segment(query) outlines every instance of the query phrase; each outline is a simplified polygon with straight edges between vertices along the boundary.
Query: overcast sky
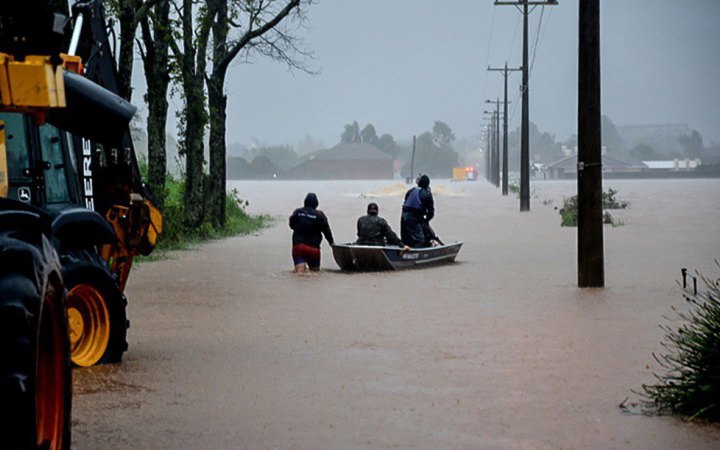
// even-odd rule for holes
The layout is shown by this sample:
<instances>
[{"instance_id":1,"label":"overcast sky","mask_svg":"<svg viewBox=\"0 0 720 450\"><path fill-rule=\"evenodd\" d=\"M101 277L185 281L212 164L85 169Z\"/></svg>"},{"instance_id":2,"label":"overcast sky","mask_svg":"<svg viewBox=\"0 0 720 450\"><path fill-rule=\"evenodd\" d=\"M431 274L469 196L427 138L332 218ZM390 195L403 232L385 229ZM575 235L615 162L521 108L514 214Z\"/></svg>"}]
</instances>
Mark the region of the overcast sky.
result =
<instances>
[{"instance_id":1,"label":"overcast sky","mask_svg":"<svg viewBox=\"0 0 720 450\"><path fill-rule=\"evenodd\" d=\"M431 129L435 120L445 121L460 139L478 135L483 123L484 100L502 95L502 74L486 71L488 65L518 67L522 61L522 16L514 6L493 6L493 0L321 0L309 9L308 28L299 32L306 48L314 53L313 66L321 70L318 76L289 71L283 64L260 59L251 64L235 64L227 79L228 107L228 142L296 145L307 134L323 141L328 148L338 142L345 124L357 120L361 127L372 122L379 134L390 133L399 141ZM720 139L720 0L601 0L602 85L602 112L619 125L662 124L686 124L702 134L707 145ZM561 141L576 133L577 95L577 53L578 19L577 0L559 0L558 6L535 9L530 18L530 56L537 39L537 49L530 81L530 117L541 129L554 134ZM517 101L520 73L514 73L509 82L512 118L511 129L520 125L520 106Z\"/></svg>"}]
</instances>

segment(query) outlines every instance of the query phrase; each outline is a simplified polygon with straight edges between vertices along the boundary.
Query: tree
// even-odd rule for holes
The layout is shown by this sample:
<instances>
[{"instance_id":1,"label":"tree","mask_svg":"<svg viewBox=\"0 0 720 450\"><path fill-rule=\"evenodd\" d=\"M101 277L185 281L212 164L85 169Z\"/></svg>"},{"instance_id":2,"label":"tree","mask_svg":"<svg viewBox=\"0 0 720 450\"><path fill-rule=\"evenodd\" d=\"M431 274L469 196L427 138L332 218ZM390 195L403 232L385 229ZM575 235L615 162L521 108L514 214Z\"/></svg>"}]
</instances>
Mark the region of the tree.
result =
<instances>
[{"instance_id":1,"label":"tree","mask_svg":"<svg viewBox=\"0 0 720 450\"><path fill-rule=\"evenodd\" d=\"M151 9L158 3L167 3L168 0L112 0L105 2L108 4L110 12L118 19L120 31L120 42L118 56L118 63L117 67L118 73L118 95L129 101L131 100L132 92L131 86L134 54L135 36L137 28L141 20L147 17Z\"/></svg>"},{"instance_id":2,"label":"tree","mask_svg":"<svg viewBox=\"0 0 720 450\"><path fill-rule=\"evenodd\" d=\"M361 139L363 143L371 144L372 145L377 146L379 140L374 126L371 124L367 124L360 133Z\"/></svg>"},{"instance_id":3,"label":"tree","mask_svg":"<svg viewBox=\"0 0 720 450\"><path fill-rule=\"evenodd\" d=\"M325 147L324 143L320 140L315 138L307 133L303 140L296 145L296 152L299 154L305 154L316 151Z\"/></svg>"},{"instance_id":4,"label":"tree","mask_svg":"<svg viewBox=\"0 0 720 450\"><path fill-rule=\"evenodd\" d=\"M185 157L186 162L184 202L184 225L191 230L197 228L202 224L205 214L205 203L203 171L204 162L204 147L203 138L208 119L205 107L205 95L204 84L207 61L207 49L213 18L210 10L204 4L196 13L193 0L173 0L179 18L182 49L176 39L170 39L169 43L173 54L175 66L179 76L180 90L184 103L180 117L181 135L181 152Z\"/></svg>"},{"instance_id":5,"label":"tree","mask_svg":"<svg viewBox=\"0 0 720 450\"><path fill-rule=\"evenodd\" d=\"M289 146L272 146L268 147L262 147L257 149L255 158L262 156L267 158L275 165L281 169L286 170L294 166L299 162L299 158L296 152Z\"/></svg>"},{"instance_id":6,"label":"tree","mask_svg":"<svg viewBox=\"0 0 720 450\"><path fill-rule=\"evenodd\" d=\"M437 146L444 150L452 150L452 143L455 139L455 136L450 127L445 123L441 121L435 121L432 132L432 139Z\"/></svg>"},{"instance_id":7,"label":"tree","mask_svg":"<svg viewBox=\"0 0 720 450\"><path fill-rule=\"evenodd\" d=\"M170 74L168 69L169 57L169 42L171 30L169 17L170 5L169 1L165 0L156 3L151 12L141 18L140 23L143 44L139 48L143 64L147 88L145 99L148 106L147 128L148 140L148 183L156 195L157 205L160 209L164 209L166 175L167 171L166 131L168 108L167 92L170 81Z\"/></svg>"},{"instance_id":8,"label":"tree","mask_svg":"<svg viewBox=\"0 0 720 450\"><path fill-rule=\"evenodd\" d=\"M286 18L292 15L300 24L304 19L304 10L300 8L301 0L261 0L257 1L225 0L207 0L207 18L212 24L213 51L212 56L212 70L207 78L208 96L208 103L210 115L210 171L212 175L209 179L209 211L213 226L220 227L225 225L226 169L226 112L227 98L224 92L225 79L230 65L239 55L244 54L246 58L253 53L265 56L284 62L290 67L311 72L304 63L304 59L311 55L295 46L296 39L288 27L279 26ZM231 36L231 29L244 30L239 36ZM308 6L313 0L306 0Z\"/></svg>"},{"instance_id":9,"label":"tree","mask_svg":"<svg viewBox=\"0 0 720 450\"><path fill-rule=\"evenodd\" d=\"M686 157L692 158L696 158L702 155L704 151L703 139L699 132L693 130L691 134L687 135L684 134L678 137L678 140L683 149L683 152Z\"/></svg>"},{"instance_id":10,"label":"tree","mask_svg":"<svg viewBox=\"0 0 720 450\"><path fill-rule=\"evenodd\" d=\"M357 121L355 121L351 124L345 124L345 130L341 136L341 142L344 143L361 142L361 138L359 128Z\"/></svg>"},{"instance_id":11,"label":"tree","mask_svg":"<svg viewBox=\"0 0 720 450\"><path fill-rule=\"evenodd\" d=\"M418 136L416 140L416 148L414 165L413 169L415 173L410 175L413 176L421 172L431 176L444 177L450 177L452 173L452 168L458 165L458 155L454 150L440 147L436 144L432 133L426 132ZM404 166L403 173L409 173L410 167L410 160Z\"/></svg>"},{"instance_id":12,"label":"tree","mask_svg":"<svg viewBox=\"0 0 720 450\"><path fill-rule=\"evenodd\" d=\"M616 154L620 153L622 141L615 125L609 116L602 115L601 120L601 137L602 145L608 149L608 153Z\"/></svg>"},{"instance_id":13,"label":"tree","mask_svg":"<svg viewBox=\"0 0 720 450\"><path fill-rule=\"evenodd\" d=\"M645 143L639 143L629 150L629 156L634 159L642 161L655 160L662 159L662 155L649 145Z\"/></svg>"},{"instance_id":14,"label":"tree","mask_svg":"<svg viewBox=\"0 0 720 450\"><path fill-rule=\"evenodd\" d=\"M377 143L377 147L384 152L394 157L397 157L399 152L399 148L392 135L386 133L386 134L381 135Z\"/></svg>"}]
</instances>

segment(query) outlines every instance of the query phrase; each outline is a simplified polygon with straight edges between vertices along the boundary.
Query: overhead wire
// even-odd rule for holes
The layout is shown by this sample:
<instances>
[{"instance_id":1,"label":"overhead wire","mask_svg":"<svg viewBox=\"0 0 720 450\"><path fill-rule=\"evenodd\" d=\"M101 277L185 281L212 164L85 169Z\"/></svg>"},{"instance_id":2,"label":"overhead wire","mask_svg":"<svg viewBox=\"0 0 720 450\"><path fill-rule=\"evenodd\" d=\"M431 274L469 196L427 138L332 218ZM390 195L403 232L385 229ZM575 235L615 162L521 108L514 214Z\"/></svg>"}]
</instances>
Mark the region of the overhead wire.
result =
<instances>
[{"instance_id":1,"label":"overhead wire","mask_svg":"<svg viewBox=\"0 0 720 450\"><path fill-rule=\"evenodd\" d=\"M485 61L487 62L487 65L489 65L489 58L492 41L494 30L494 25L496 8L493 6L493 11L491 19L491 23L490 32L488 39L488 44L487 48ZM485 93L487 88L488 76L488 72L486 69L483 74L485 74L483 84L482 92Z\"/></svg>"}]
</instances>

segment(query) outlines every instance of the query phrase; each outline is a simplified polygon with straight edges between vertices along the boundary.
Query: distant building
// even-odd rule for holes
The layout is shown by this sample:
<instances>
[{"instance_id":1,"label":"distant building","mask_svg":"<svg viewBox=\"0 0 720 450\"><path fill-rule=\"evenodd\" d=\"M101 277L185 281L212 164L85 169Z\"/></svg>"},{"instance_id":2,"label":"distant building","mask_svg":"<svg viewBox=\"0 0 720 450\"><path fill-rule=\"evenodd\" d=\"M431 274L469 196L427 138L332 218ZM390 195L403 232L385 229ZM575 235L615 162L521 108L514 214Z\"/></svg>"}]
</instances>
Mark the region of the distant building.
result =
<instances>
[{"instance_id":1,"label":"distant building","mask_svg":"<svg viewBox=\"0 0 720 450\"><path fill-rule=\"evenodd\" d=\"M577 178L578 155L574 154L556 162L545 165L542 169L544 173L544 178L551 179ZM647 166L641 162L633 163L629 163L606 155L602 155L602 161L603 173L638 173L647 168Z\"/></svg>"},{"instance_id":2,"label":"distant building","mask_svg":"<svg viewBox=\"0 0 720 450\"><path fill-rule=\"evenodd\" d=\"M665 178L693 176L692 173L702 164L699 159L670 160L666 161L648 161L626 162L603 154L602 159L602 168L603 176L609 178L648 178L661 177ZM542 167L543 177L547 179L568 179L577 178L577 154L568 157Z\"/></svg>"},{"instance_id":3,"label":"distant building","mask_svg":"<svg viewBox=\"0 0 720 450\"><path fill-rule=\"evenodd\" d=\"M668 172L689 171L694 170L701 165L700 159L672 159L674 160L656 161L642 161L651 171L664 171Z\"/></svg>"},{"instance_id":4,"label":"distant building","mask_svg":"<svg viewBox=\"0 0 720 450\"><path fill-rule=\"evenodd\" d=\"M372 145L364 143L341 143L328 150L313 154L307 160L285 172L285 178L296 179L394 179L394 158Z\"/></svg>"}]
</instances>

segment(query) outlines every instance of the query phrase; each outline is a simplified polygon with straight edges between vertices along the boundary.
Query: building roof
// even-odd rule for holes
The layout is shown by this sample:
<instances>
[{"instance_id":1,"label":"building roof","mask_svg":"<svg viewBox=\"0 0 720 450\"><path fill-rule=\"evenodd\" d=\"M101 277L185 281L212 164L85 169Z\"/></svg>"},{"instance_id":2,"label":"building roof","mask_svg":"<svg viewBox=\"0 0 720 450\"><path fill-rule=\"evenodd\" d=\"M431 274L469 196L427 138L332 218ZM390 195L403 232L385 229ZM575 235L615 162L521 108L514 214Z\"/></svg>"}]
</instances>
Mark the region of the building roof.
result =
<instances>
[{"instance_id":1,"label":"building roof","mask_svg":"<svg viewBox=\"0 0 720 450\"><path fill-rule=\"evenodd\" d=\"M629 163L603 154L602 159L602 164L604 168L629 168L644 167L643 163L635 164ZM575 154L545 166L546 169L556 169L556 168L576 170L577 168L577 162L578 156Z\"/></svg>"},{"instance_id":2,"label":"building roof","mask_svg":"<svg viewBox=\"0 0 720 450\"><path fill-rule=\"evenodd\" d=\"M317 154L311 159L320 160L391 160L395 158L385 153L375 146L365 143L343 143L338 144L330 149L326 151Z\"/></svg>"}]
</instances>

